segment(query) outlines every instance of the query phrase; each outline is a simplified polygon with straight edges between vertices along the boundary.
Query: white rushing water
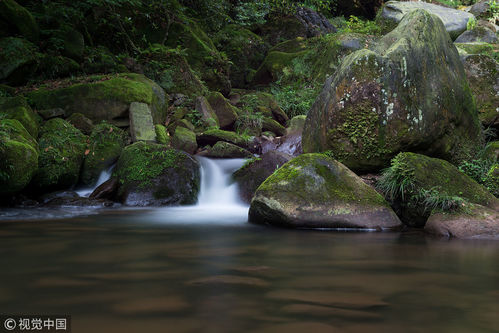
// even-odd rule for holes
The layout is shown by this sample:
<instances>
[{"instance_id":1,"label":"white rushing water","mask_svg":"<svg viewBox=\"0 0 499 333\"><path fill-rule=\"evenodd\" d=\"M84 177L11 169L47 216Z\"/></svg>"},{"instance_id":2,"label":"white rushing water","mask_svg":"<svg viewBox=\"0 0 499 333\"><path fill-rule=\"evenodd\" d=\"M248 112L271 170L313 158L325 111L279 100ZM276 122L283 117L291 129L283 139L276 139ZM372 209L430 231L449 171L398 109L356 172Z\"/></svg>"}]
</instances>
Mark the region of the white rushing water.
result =
<instances>
[{"instance_id":1,"label":"white rushing water","mask_svg":"<svg viewBox=\"0 0 499 333\"><path fill-rule=\"evenodd\" d=\"M96 183L93 187L88 187L78 190L74 191L81 197L89 197L92 192L99 186L103 184L105 182L110 179L114 165L107 169L108 170L103 170L100 175Z\"/></svg>"},{"instance_id":2,"label":"white rushing water","mask_svg":"<svg viewBox=\"0 0 499 333\"><path fill-rule=\"evenodd\" d=\"M204 157L195 157L201 163L201 181L200 192L198 196L198 201L196 205L188 206L161 208L153 213L153 218L158 222L172 224L172 223L183 224L241 224L247 221L249 207L239 199L237 184L231 182L231 177L232 173L241 167L246 160L244 159L211 159Z\"/></svg>"}]
</instances>

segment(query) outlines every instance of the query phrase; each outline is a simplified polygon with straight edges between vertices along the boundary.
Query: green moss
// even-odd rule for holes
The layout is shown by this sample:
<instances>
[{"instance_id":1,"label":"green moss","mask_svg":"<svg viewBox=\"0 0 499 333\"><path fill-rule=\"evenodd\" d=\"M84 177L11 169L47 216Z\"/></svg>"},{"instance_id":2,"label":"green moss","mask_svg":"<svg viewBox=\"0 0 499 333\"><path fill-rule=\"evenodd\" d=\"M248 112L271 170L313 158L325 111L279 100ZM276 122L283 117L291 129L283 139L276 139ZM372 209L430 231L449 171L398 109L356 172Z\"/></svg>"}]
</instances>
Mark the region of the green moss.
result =
<instances>
[{"instance_id":1,"label":"green moss","mask_svg":"<svg viewBox=\"0 0 499 333\"><path fill-rule=\"evenodd\" d=\"M118 161L117 167L113 175L119 179L121 184L127 186L131 184L136 184L139 188L144 189L153 184L151 180L160 175L168 168L180 168L180 160L185 157L178 151L171 149L164 145L141 142L137 142L124 149Z\"/></svg>"},{"instance_id":2,"label":"green moss","mask_svg":"<svg viewBox=\"0 0 499 333\"><path fill-rule=\"evenodd\" d=\"M83 165L81 176L81 182L84 184L90 185L96 182L101 172L109 167L116 162L120 155L128 140L128 134L122 130L110 124L102 122L94 127L89 138L89 145L88 145Z\"/></svg>"},{"instance_id":3,"label":"green moss","mask_svg":"<svg viewBox=\"0 0 499 333\"><path fill-rule=\"evenodd\" d=\"M0 18L9 23L10 25L15 27L20 34L24 36L33 41L37 41L39 36L39 28L32 14L28 10L21 6L14 0L2 0L0 3Z\"/></svg>"},{"instance_id":4,"label":"green moss","mask_svg":"<svg viewBox=\"0 0 499 333\"><path fill-rule=\"evenodd\" d=\"M2 162L0 165L0 196L14 194L20 191L28 185L32 178L38 167L38 149L29 144L12 139L11 139L5 130L6 124L0 120L0 158Z\"/></svg>"},{"instance_id":5,"label":"green moss","mask_svg":"<svg viewBox=\"0 0 499 333\"><path fill-rule=\"evenodd\" d=\"M55 118L46 122L41 128L39 144L40 152L39 161L39 169L33 182L40 188L51 190L67 188L77 183L79 176L81 167L83 160L87 137L80 131L63 119Z\"/></svg>"},{"instance_id":6,"label":"green moss","mask_svg":"<svg viewBox=\"0 0 499 333\"><path fill-rule=\"evenodd\" d=\"M481 43L476 43L456 43L454 44L458 49L463 51L468 54L476 54L487 55L499 62L499 49L497 44Z\"/></svg>"},{"instance_id":7,"label":"green moss","mask_svg":"<svg viewBox=\"0 0 499 333\"><path fill-rule=\"evenodd\" d=\"M0 99L0 118L9 119L17 119L31 135L34 139L38 137L38 133L39 125L38 120L35 114L29 106L26 100L22 96L13 97Z\"/></svg>"},{"instance_id":8,"label":"green moss","mask_svg":"<svg viewBox=\"0 0 499 333\"><path fill-rule=\"evenodd\" d=\"M216 129L211 129L202 133L201 136L208 136L214 138L215 142L214 143L218 141L223 141L227 142L232 143L238 146L244 146L248 145L249 137L243 136L238 134L234 132Z\"/></svg>"},{"instance_id":9,"label":"green moss","mask_svg":"<svg viewBox=\"0 0 499 333\"><path fill-rule=\"evenodd\" d=\"M172 146L177 149L182 150L190 154L194 154L197 149L196 134L192 131L186 128L181 126L177 126L174 134L172 138Z\"/></svg>"},{"instance_id":10,"label":"green moss","mask_svg":"<svg viewBox=\"0 0 499 333\"><path fill-rule=\"evenodd\" d=\"M0 52L0 80L5 81L10 84L15 85L19 85L26 82L27 78L37 69L37 51L36 46L26 40L19 38L9 37L7 38L0 39L0 48L3 52Z\"/></svg>"},{"instance_id":11,"label":"green moss","mask_svg":"<svg viewBox=\"0 0 499 333\"><path fill-rule=\"evenodd\" d=\"M156 137L157 143L167 145L171 144L170 143L170 136L169 136L165 127L165 126L158 124L155 126Z\"/></svg>"}]
</instances>

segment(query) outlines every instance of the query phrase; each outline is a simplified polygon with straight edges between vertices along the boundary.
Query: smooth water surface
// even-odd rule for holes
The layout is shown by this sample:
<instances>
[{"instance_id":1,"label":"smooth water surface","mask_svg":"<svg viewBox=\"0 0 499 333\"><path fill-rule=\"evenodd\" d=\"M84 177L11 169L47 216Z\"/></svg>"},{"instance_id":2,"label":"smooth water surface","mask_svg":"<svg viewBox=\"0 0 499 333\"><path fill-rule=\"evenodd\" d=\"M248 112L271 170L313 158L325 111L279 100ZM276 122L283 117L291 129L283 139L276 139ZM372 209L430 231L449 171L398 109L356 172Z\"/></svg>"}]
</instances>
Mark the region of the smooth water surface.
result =
<instances>
[{"instance_id":1,"label":"smooth water surface","mask_svg":"<svg viewBox=\"0 0 499 333\"><path fill-rule=\"evenodd\" d=\"M400 332L493 332L499 330L499 242L475 241L450 241L428 238L420 233L343 233L311 231L297 231L256 226L240 222L218 224L216 218L203 224L170 223L167 211L159 210L100 211L97 215L53 221L0 222L0 314L40 313L72 315L73 332Z\"/></svg>"}]
</instances>

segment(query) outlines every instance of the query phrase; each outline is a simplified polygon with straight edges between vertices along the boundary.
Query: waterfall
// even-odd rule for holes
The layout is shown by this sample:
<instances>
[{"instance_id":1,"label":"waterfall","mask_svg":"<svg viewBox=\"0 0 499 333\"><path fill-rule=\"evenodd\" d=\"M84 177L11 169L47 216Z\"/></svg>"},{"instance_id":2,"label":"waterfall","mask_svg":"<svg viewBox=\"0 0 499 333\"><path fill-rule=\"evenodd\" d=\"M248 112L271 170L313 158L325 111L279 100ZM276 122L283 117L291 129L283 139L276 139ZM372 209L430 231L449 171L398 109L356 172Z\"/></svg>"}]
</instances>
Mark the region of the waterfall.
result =
<instances>
[{"instance_id":1,"label":"waterfall","mask_svg":"<svg viewBox=\"0 0 499 333\"><path fill-rule=\"evenodd\" d=\"M196 156L201 166L201 179L200 190L197 203L191 206L169 207L162 208L152 213L153 219L159 223L163 223L167 220L169 224L241 224L247 221L249 207L240 200L236 183L232 183L231 179L232 173L241 167L244 163L246 159L212 159Z\"/></svg>"},{"instance_id":2,"label":"waterfall","mask_svg":"<svg viewBox=\"0 0 499 333\"><path fill-rule=\"evenodd\" d=\"M114 165L109 168L105 170L102 171L97 181L93 187L88 187L78 190L74 191L81 197L89 197L92 192L99 186L103 184L105 182L110 179Z\"/></svg>"}]
</instances>

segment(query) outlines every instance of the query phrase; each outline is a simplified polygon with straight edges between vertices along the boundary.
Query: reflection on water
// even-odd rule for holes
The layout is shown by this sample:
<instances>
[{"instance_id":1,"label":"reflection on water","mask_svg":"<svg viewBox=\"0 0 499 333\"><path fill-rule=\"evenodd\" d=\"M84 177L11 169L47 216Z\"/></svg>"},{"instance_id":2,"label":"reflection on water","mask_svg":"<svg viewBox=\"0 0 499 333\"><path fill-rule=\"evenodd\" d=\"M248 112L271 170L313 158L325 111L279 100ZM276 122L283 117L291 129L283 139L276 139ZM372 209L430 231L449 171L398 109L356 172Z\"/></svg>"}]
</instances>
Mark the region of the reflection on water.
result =
<instances>
[{"instance_id":1,"label":"reflection on water","mask_svg":"<svg viewBox=\"0 0 499 333\"><path fill-rule=\"evenodd\" d=\"M222 225L169 223L165 214L161 224L157 210L121 210L117 211L103 211L98 215L56 221L0 223L0 313L21 313L72 314L73 332L381 332L490 332L499 330L499 242L475 241L445 241L428 238L419 233L339 233L274 229L246 224Z\"/></svg>"}]
</instances>

